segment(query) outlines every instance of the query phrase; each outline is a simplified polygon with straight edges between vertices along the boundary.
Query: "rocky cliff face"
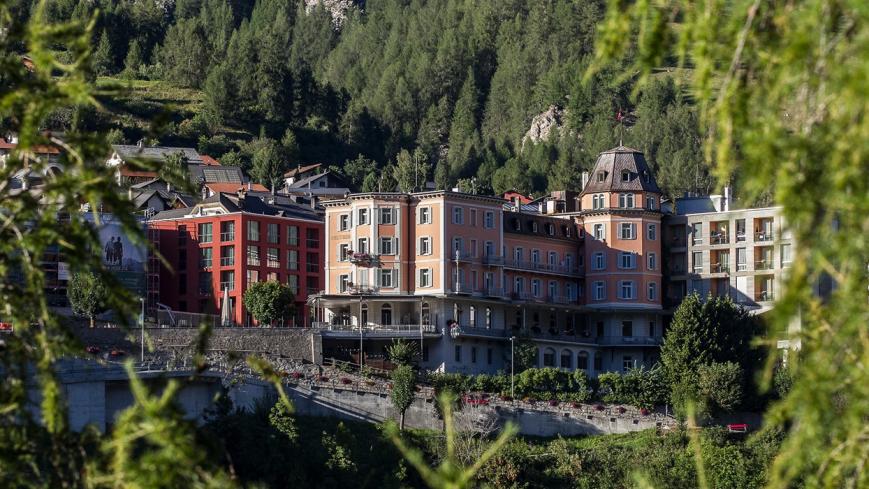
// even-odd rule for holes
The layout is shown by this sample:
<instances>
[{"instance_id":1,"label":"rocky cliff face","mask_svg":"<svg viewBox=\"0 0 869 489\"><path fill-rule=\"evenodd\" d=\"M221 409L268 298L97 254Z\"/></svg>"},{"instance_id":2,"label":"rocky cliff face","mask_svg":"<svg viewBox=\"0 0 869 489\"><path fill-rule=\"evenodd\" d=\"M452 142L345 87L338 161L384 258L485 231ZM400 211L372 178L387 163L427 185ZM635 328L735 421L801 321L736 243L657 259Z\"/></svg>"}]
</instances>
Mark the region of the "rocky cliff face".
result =
<instances>
[{"instance_id":1,"label":"rocky cliff face","mask_svg":"<svg viewBox=\"0 0 869 489\"><path fill-rule=\"evenodd\" d=\"M319 5L322 4L325 9L331 14L335 28L340 28L343 23L346 19L347 13L351 8L355 8L356 4L355 0L305 0L306 13L309 13Z\"/></svg>"},{"instance_id":2,"label":"rocky cliff face","mask_svg":"<svg viewBox=\"0 0 869 489\"><path fill-rule=\"evenodd\" d=\"M552 104L546 111L537 115L532 119L531 126L522 139L522 148L528 142L535 144L543 141L547 141L552 137L558 137L563 127L563 122L565 113L564 110Z\"/></svg>"}]
</instances>

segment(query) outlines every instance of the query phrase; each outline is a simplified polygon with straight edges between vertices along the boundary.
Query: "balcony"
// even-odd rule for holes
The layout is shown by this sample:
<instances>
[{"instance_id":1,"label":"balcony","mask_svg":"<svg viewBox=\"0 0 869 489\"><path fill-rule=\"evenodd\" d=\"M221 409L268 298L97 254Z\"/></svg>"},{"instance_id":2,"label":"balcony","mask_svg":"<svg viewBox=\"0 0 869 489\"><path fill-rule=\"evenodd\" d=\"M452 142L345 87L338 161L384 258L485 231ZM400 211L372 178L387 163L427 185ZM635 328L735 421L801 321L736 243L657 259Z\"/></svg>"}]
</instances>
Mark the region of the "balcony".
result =
<instances>
[{"instance_id":1,"label":"balcony","mask_svg":"<svg viewBox=\"0 0 869 489\"><path fill-rule=\"evenodd\" d=\"M772 290L761 290L757 295L755 300L758 302L768 302L774 300L774 294Z\"/></svg>"},{"instance_id":2,"label":"balcony","mask_svg":"<svg viewBox=\"0 0 869 489\"><path fill-rule=\"evenodd\" d=\"M505 261L505 257L498 255L491 255L485 254L482 259L483 264L490 265L495 265L497 266L504 265Z\"/></svg>"},{"instance_id":3,"label":"balcony","mask_svg":"<svg viewBox=\"0 0 869 489\"><path fill-rule=\"evenodd\" d=\"M420 334L433 335L439 335L436 326L429 324L391 324L387 325L367 322L362 328L355 324L334 324L326 322L313 322L312 327L319 330L324 336L351 337L359 338L360 334L364 337L370 338L375 337L390 337L394 336L405 337L414 337L418 338Z\"/></svg>"},{"instance_id":4,"label":"balcony","mask_svg":"<svg viewBox=\"0 0 869 489\"><path fill-rule=\"evenodd\" d=\"M746 232L743 230L737 230L736 237L736 242L745 242L746 240Z\"/></svg>"},{"instance_id":5,"label":"balcony","mask_svg":"<svg viewBox=\"0 0 869 489\"><path fill-rule=\"evenodd\" d=\"M710 265L710 273L730 273L730 268L728 263L714 263Z\"/></svg>"},{"instance_id":6,"label":"balcony","mask_svg":"<svg viewBox=\"0 0 869 489\"><path fill-rule=\"evenodd\" d=\"M369 268L378 267L380 264L380 260L378 256L373 254L367 253L354 252L350 254L349 261L354 265L365 268Z\"/></svg>"},{"instance_id":7,"label":"balcony","mask_svg":"<svg viewBox=\"0 0 869 489\"><path fill-rule=\"evenodd\" d=\"M234 281L230 281L228 282L221 282L220 285L220 290L222 291L227 290L231 291L234 290Z\"/></svg>"},{"instance_id":8,"label":"balcony","mask_svg":"<svg viewBox=\"0 0 869 489\"><path fill-rule=\"evenodd\" d=\"M368 295L377 293L379 289L375 287L367 285L350 285L345 292L354 295Z\"/></svg>"},{"instance_id":9,"label":"balcony","mask_svg":"<svg viewBox=\"0 0 869 489\"><path fill-rule=\"evenodd\" d=\"M511 299L516 300L522 301L526 301L535 300L535 297L531 293L525 292L521 292L513 291L511 294Z\"/></svg>"},{"instance_id":10,"label":"balcony","mask_svg":"<svg viewBox=\"0 0 869 489\"><path fill-rule=\"evenodd\" d=\"M224 232L220 233L220 238L222 242L230 242L235 240L235 233L233 232Z\"/></svg>"},{"instance_id":11,"label":"balcony","mask_svg":"<svg viewBox=\"0 0 869 489\"><path fill-rule=\"evenodd\" d=\"M755 232L754 238L755 242L763 242L772 241L773 239L773 233L769 231L763 231L759 232Z\"/></svg>"},{"instance_id":12,"label":"balcony","mask_svg":"<svg viewBox=\"0 0 869 489\"><path fill-rule=\"evenodd\" d=\"M596 339L597 344L605 346L657 346L663 343L663 338L654 336L603 336Z\"/></svg>"},{"instance_id":13,"label":"balcony","mask_svg":"<svg viewBox=\"0 0 869 489\"><path fill-rule=\"evenodd\" d=\"M755 270L772 270L774 265L773 260L760 260L755 262Z\"/></svg>"},{"instance_id":14,"label":"balcony","mask_svg":"<svg viewBox=\"0 0 869 489\"><path fill-rule=\"evenodd\" d=\"M555 304L571 304L575 302L575 299L571 299L571 298L567 296L555 295L549 295L547 298L547 302Z\"/></svg>"},{"instance_id":15,"label":"balcony","mask_svg":"<svg viewBox=\"0 0 869 489\"><path fill-rule=\"evenodd\" d=\"M469 262L474 261L475 257L471 253L460 250L454 250L451 256L451 260L456 261Z\"/></svg>"},{"instance_id":16,"label":"balcony","mask_svg":"<svg viewBox=\"0 0 869 489\"><path fill-rule=\"evenodd\" d=\"M541 262L529 262L517 260L505 260L504 265L505 267L513 269L556 274L561 275L579 275L580 272L578 267L563 265L550 264Z\"/></svg>"},{"instance_id":17,"label":"balcony","mask_svg":"<svg viewBox=\"0 0 869 489\"><path fill-rule=\"evenodd\" d=\"M714 232L710 234L710 245L720 245L729 243L729 236L727 233L719 232Z\"/></svg>"},{"instance_id":18,"label":"balcony","mask_svg":"<svg viewBox=\"0 0 869 489\"><path fill-rule=\"evenodd\" d=\"M220 265L223 266L230 266L234 265L234 259L233 255L228 257L221 257L220 260Z\"/></svg>"},{"instance_id":19,"label":"balcony","mask_svg":"<svg viewBox=\"0 0 869 489\"><path fill-rule=\"evenodd\" d=\"M453 338L464 337L473 337L496 338L506 339L509 335L509 331L502 329L486 328L467 326L453 325L450 330L450 334Z\"/></svg>"}]
</instances>

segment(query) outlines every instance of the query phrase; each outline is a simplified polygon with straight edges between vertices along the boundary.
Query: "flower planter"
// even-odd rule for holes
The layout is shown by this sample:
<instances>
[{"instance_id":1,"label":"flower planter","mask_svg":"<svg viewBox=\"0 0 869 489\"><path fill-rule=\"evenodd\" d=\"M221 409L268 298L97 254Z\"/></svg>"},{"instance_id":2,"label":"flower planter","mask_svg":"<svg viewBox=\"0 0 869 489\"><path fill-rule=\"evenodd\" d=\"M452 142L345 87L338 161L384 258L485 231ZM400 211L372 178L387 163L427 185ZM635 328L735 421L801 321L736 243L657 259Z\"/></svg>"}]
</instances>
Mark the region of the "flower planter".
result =
<instances>
[{"instance_id":1,"label":"flower planter","mask_svg":"<svg viewBox=\"0 0 869 489\"><path fill-rule=\"evenodd\" d=\"M549 406L555 407L559 405L559 401L557 400L551 400L549 401L548 402Z\"/></svg>"},{"instance_id":2,"label":"flower planter","mask_svg":"<svg viewBox=\"0 0 869 489\"><path fill-rule=\"evenodd\" d=\"M604 411L605 409L606 408L602 405L598 404L599 405L595 405L595 410L600 411Z\"/></svg>"},{"instance_id":3,"label":"flower planter","mask_svg":"<svg viewBox=\"0 0 869 489\"><path fill-rule=\"evenodd\" d=\"M627 411L625 407L620 406L617 408L617 412L620 414L624 414Z\"/></svg>"},{"instance_id":4,"label":"flower planter","mask_svg":"<svg viewBox=\"0 0 869 489\"><path fill-rule=\"evenodd\" d=\"M368 386L374 386L376 383L377 382L370 380L368 380L364 383Z\"/></svg>"},{"instance_id":5,"label":"flower planter","mask_svg":"<svg viewBox=\"0 0 869 489\"><path fill-rule=\"evenodd\" d=\"M352 384L353 383L352 379L348 378L341 378L340 380L341 384L346 385Z\"/></svg>"},{"instance_id":6,"label":"flower planter","mask_svg":"<svg viewBox=\"0 0 869 489\"><path fill-rule=\"evenodd\" d=\"M640 409L640 414L644 416L650 415L649 414L649 410L645 408L641 408L643 409Z\"/></svg>"},{"instance_id":7,"label":"flower planter","mask_svg":"<svg viewBox=\"0 0 869 489\"><path fill-rule=\"evenodd\" d=\"M500 400L505 402L509 402L513 401L513 398L509 396L500 396Z\"/></svg>"},{"instance_id":8,"label":"flower planter","mask_svg":"<svg viewBox=\"0 0 869 489\"><path fill-rule=\"evenodd\" d=\"M570 406L575 409L577 409L581 408L581 404L577 402L571 402Z\"/></svg>"},{"instance_id":9,"label":"flower planter","mask_svg":"<svg viewBox=\"0 0 869 489\"><path fill-rule=\"evenodd\" d=\"M298 372L291 372L290 375L290 377L297 380L302 378L302 373Z\"/></svg>"},{"instance_id":10,"label":"flower planter","mask_svg":"<svg viewBox=\"0 0 869 489\"><path fill-rule=\"evenodd\" d=\"M329 381L329 377L325 376L320 376L319 378L318 376L318 381L323 382L327 382Z\"/></svg>"}]
</instances>

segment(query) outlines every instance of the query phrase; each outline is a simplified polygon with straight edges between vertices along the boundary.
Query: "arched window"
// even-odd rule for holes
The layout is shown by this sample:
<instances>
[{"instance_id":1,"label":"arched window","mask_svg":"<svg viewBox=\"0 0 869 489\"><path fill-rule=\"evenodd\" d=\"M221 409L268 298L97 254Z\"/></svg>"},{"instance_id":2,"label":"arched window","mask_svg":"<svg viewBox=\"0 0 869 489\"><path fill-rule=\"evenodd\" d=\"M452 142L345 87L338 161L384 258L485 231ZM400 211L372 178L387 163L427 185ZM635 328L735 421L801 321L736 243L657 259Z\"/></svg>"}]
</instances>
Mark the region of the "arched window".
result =
<instances>
[{"instance_id":1,"label":"arched window","mask_svg":"<svg viewBox=\"0 0 869 489\"><path fill-rule=\"evenodd\" d=\"M595 372L599 372L602 371L602 356L600 352L595 352L594 359L594 368Z\"/></svg>"},{"instance_id":2,"label":"arched window","mask_svg":"<svg viewBox=\"0 0 869 489\"><path fill-rule=\"evenodd\" d=\"M359 318L361 326L366 326L368 322L368 305L364 303L363 303L360 308L360 318Z\"/></svg>"},{"instance_id":3,"label":"arched window","mask_svg":"<svg viewBox=\"0 0 869 489\"><path fill-rule=\"evenodd\" d=\"M458 304L459 303L454 303L453 310L453 318L456 322L460 322L461 310Z\"/></svg>"},{"instance_id":4,"label":"arched window","mask_svg":"<svg viewBox=\"0 0 869 489\"><path fill-rule=\"evenodd\" d=\"M524 326L523 321L523 310L521 309L517 309L516 312L515 316L516 326L522 328L520 327Z\"/></svg>"},{"instance_id":5,"label":"arched window","mask_svg":"<svg viewBox=\"0 0 869 489\"><path fill-rule=\"evenodd\" d=\"M566 349L561 352L560 367L564 369L572 369L573 357L572 351Z\"/></svg>"},{"instance_id":6,"label":"arched window","mask_svg":"<svg viewBox=\"0 0 869 489\"><path fill-rule=\"evenodd\" d=\"M381 324L385 326L392 324L392 308L390 304L384 304L381 309Z\"/></svg>"},{"instance_id":7,"label":"arched window","mask_svg":"<svg viewBox=\"0 0 869 489\"><path fill-rule=\"evenodd\" d=\"M423 303L421 307L421 312L422 324L427 325L431 325L430 309L430 305L427 303Z\"/></svg>"},{"instance_id":8,"label":"arched window","mask_svg":"<svg viewBox=\"0 0 869 489\"><path fill-rule=\"evenodd\" d=\"M585 351L580 351L577 358L577 368L583 370L588 370L588 353Z\"/></svg>"},{"instance_id":9,"label":"arched window","mask_svg":"<svg viewBox=\"0 0 869 489\"><path fill-rule=\"evenodd\" d=\"M472 304L469 308L469 323L470 327L476 327L476 307Z\"/></svg>"},{"instance_id":10,"label":"arched window","mask_svg":"<svg viewBox=\"0 0 869 489\"><path fill-rule=\"evenodd\" d=\"M543 367L555 367L555 359L556 353L553 348L545 348L543 355Z\"/></svg>"},{"instance_id":11,"label":"arched window","mask_svg":"<svg viewBox=\"0 0 869 489\"><path fill-rule=\"evenodd\" d=\"M485 312L485 326L487 329L491 329L492 323L492 310L490 307L486 307Z\"/></svg>"}]
</instances>

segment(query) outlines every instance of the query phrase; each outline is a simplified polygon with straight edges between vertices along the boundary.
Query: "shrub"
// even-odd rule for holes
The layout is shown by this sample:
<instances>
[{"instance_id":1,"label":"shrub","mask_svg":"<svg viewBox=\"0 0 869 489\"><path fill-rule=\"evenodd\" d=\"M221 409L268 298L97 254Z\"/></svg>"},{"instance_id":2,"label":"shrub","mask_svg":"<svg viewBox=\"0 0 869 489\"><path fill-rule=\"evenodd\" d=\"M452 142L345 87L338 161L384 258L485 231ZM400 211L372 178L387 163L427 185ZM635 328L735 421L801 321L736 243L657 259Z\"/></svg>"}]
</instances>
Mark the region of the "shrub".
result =
<instances>
[{"instance_id":1,"label":"shrub","mask_svg":"<svg viewBox=\"0 0 869 489\"><path fill-rule=\"evenodd\" d=\"M698 371L699 377L698 389L702 400L706 402L713 409L729 412L733 411L741 405L743 398L743 388L742 384L743 372L741 367L735 362L721 362L701 366Z\"/></svg>"}]
</instances>

